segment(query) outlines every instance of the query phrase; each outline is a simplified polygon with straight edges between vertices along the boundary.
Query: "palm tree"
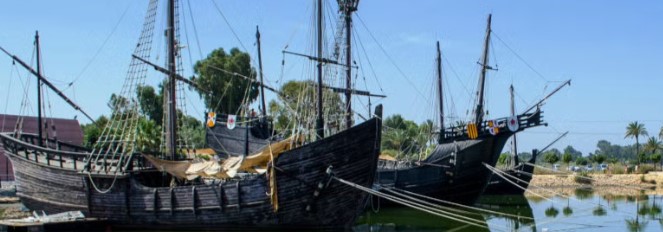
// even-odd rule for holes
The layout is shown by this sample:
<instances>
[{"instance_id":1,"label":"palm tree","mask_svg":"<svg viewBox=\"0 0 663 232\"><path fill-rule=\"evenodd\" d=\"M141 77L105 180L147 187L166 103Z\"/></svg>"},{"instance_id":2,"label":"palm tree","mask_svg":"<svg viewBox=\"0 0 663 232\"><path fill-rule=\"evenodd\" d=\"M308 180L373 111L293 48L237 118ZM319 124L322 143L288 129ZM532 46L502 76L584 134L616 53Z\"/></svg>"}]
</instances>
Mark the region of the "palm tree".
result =
<instances>
[{"instance_id":1,"label":"palm tree","mask_svg":"<svg viewBox=\"0 0 663 232\"><path fill-rule=\"evenodd\" d=\"M654 154L663 144L660 140L656 139L656 137L649 137L648 141L647 142L644 146L644 149L647 151L651 151L651 154Z\"/></svg>"},{"instance_id":2,"label":"palm tree","mask_svg":"<svg viewBox=\"0 0 663 232\"><path fill-rule=\"evenodd\" d=\"M659 139L663 139L663 126L662 126L659 132L659 136L658 134L659 138Z\"/></svg>"},{"instance_id":3,"label":"palm tree","mask_svg":"<svg viewBox=\"0 0 663 232\"><path fill-rule=\"evenodd\" d=\"M626 131L625 138L634 137L636 140L636 155L639 155L639 137L640 135L647 136L648 134L644 126L644 124L640 124L636 121L634 121L627 126Z\"/></svg>"},{"instance_id":4,"label":"palm tree","mask_svg":"<svg viewBox=\"0 0 663 232\"><path fill-rule=\"evenodd\" d=\"M651 156L653 161L655 162L655 167L659 160L660 162L660 154L658 159L655 155L655 154L658 149L662 147L663 143L655 137L650 137L644 147L646 151L651 151L652 156Z\"/></svg>"}]
</instances>

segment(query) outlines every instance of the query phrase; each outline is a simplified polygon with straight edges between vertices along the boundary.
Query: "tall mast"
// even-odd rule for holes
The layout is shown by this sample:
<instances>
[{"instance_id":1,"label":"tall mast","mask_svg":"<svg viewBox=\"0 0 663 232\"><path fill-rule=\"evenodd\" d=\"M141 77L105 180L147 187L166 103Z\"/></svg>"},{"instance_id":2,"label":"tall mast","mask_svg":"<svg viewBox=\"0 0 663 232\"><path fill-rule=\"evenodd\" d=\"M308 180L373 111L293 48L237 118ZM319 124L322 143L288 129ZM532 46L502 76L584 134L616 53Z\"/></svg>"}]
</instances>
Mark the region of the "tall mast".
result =
<instances>
[{"instance_id":1,"label":"tall mast","mask_svg":"<svg viewBox=\"0 0 663 232\"><path fill-rule=\"evenodd\" d=\"M481 69L481 73L479 81L479 85L478 100L476 108L475 117L474 123L476 124L478 129L480 129L484 114L483 115L484 99L484 89L486 73L487 69L492 69L488 64L489 47L491 28L491 20L492 14L489 14L487 22L486 35L484 43L484 49L481 64L482 68Z\"/></svg>"},{"instance_id":2,"label":"tall mast","mask_svg":"<svg viewBox=\"0 0 663 232\"><path fill-rule=\"evenodd\" d=\"M260 84L260 89L262 108L261 115L264 116L266 115L266 105L264 91L263 69L262 67L261 48L260 34L258 26L256 26L256 34L257 44L258 54L259 68L260 80L261 86Z\"/></svg>"},{"instance_id":3,"label":"tall mast","mask_svg":"<svg viewBox=\"0 0 663 232\"><path fill-rule=\"evenodd\" d=\"M43 146L43 135L42 128L43 126L41 109L42 109L41 85L41 81L38 77L37 80L37 101L38 127L37 125L38 131L38 139L39 137L38 144L39 146ZM37 68L37 72L40 76L42 74L41 69L41 62L40 49L39 36L38 31L36 31L35 36L35 42L36 50L37 62L36 60Z\"/></svg>"},{"instance_id":4,"label":"tall mast","mask_svg":"<svg viewBox=\"0 0 663 232\"><path fill-rule=\"evenodd\" d=\"M316 131L318 139L324 138L324 131L323 106L323 97L322 88L323 84L322 79L322 66L323 64L322 59L319 59L317 66L318 75L317 98L317 107L316 112L317 116L316 127ZM317 3L317 58L323 58L322 49L322 12L322 0L318 0Z\"/></svg>"},{"instance_id":5,"label":"tall mast","mask_svg":"<svg viewBox=\"0 0 663 232\"><path fill-rule=\"evenodd\" d=\"M518 159L517 144L516 134L513 134L512 143L512 149L513 153L514 165L517 165L519 161ZM516 117L515 110L514 91L513 85L510 86L511 107L511 115L512 117Z\"/></svg>"},{"instance_id":6,"label":"tall mast","mask_svg":"<svg viewBox=\"0 0 663 232\"><path fill-rule=\"evenodd\" d=\"M347 70L346 77L346 90L345 94L346 100L346 128L350 128L353 124L352 116L351 99L351 95L352 84L351 80L352 68L351 43L351 39L352 13L357 10L359 0L345 0L344 4L341 6L345 15L346 41L346 66Z\"/></svg>"},{"instance_id":7,"label":"tall mast","mask_svg":"<svg viewBox=\"0 0 663 232\"><path fill-rule=\"evenodd\" d=\"M437 61L438 87L439 106L440 126L440 132L438 141L441 142L445 139L444 133L445 129L444 124L444 119L443 98L442 77L441 59L441 55L440 44L438 40L436 44L437 46L437 57L436 61Z\"/></svg>"},{"instance_id":8,"label":"tall mast","mask_svg":"<svg viewBox=\"0 0 663 232\"><path fill-rule=\"evenodd\" d=\"M167 142L167 155L169 155L171 160L176 159L176 145L177 131L176 124L177 120L176 107L176 77L175 48L176 50L175 37L175 0L169 0L168 3L167 34L168 46L167 50L168 54L169 85L168 83L168 123L166 136Z\"/></svg>"}]
</instances>

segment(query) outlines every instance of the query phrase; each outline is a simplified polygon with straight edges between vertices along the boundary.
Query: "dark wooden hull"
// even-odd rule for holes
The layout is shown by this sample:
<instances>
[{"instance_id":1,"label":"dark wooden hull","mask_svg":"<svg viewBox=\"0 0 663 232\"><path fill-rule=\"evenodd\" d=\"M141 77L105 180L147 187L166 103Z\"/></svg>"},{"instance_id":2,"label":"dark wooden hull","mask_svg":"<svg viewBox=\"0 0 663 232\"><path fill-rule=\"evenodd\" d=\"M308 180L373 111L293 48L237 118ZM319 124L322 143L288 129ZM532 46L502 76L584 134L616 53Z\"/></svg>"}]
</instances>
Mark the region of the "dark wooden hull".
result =
<instances>
[{"instance_id":1,"label":"dark wooden hull","mask_svg":"<svg viewBox=\"0 0 663 232\"><path fill-rule=\"evenodd\" d=\"M382 161L378 173L378 181L382 186L393 187L420 194L440 199L463 204L473 204L483 191L487 184L492 172L484 166L484 163L489 165L494 166L507 140L513 133L506 132L496 135L472 140L468 140L439 144L430 156L419 163L415 163L409 167L390 167Z\"/></svg>"},{"instance_id":2,"label":"dark wooden hull","mask_svg":"<svg viewBox=\"0 0 663 232\"><path fill-rule=\"evenodd\" d=\"M483 194L490 195L522 195L528 187L530 180L531 182L534 166L521 163L510 169L504 170L504 172L508 175L504 175L509 181L498 175L493 174ZM532 164L535 162L536 156L533 156L528 162ZM516 186L512 183L519 184Z\"/></svg>"},{"instance_id":3,"label":"dark wooden hull","mask_svg":"<svg viewBox=\"0 0 663 232\"><path fill-rule=\"evenodd\" d=\"M143 171L120 175L98 174L91 177L79 170L60 168L55 165L44 165L31 159L21 158L21 150L26 150L6 137L0 136L13 163L19 168L15 169L18 195L31 210L43 210L52 213L70 210L82 210L87 216L106 219L124 227L166 226L170 227L215 226L309 228L321 229L332 228L349 228L363 209L368 195L356 189L332 180L326 171L330 167L334 176L371 188L375 179L381 132L381 120L374 118L340 133L283 153L275 161L276 171L270 174L276 178L279 208L276 212L269 196L270 188L268 176L256 174L215 183L202 183L172 187L152 187L145 184L150 178L163 174ZM101 193L93 189L93 185L102 190L111 187L108 193ZM318 191L320 182L324 187Z\"/></svg>"}]
</instances>

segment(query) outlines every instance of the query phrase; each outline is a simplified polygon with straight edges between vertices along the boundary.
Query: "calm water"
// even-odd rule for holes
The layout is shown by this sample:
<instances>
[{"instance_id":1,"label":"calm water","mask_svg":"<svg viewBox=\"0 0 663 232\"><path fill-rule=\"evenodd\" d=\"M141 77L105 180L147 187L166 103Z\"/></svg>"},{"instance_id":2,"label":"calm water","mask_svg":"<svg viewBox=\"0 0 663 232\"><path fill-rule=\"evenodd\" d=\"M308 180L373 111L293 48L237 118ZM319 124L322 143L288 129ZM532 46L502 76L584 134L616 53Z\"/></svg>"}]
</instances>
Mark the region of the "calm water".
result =
<instances>
[{"instance_id":1,"label":"calm water","mask_svg":"<svg viewBox=\"0 0 663 232\"><path fill-rule=\"evenodd\" d=\"M472 226L459 222L404 207L378 208L374 205L373 209L369 209L359 220L354 229L358 231L516 231L626 231L663 231L663 196L642 194L620 195L605 191L598 193L593 190L586 190L578 189L565 191L572 197L551 197L547 198L535 196L526 197L520 196L485 196L480 199L477 207L508 214L514 216L507 216L496 213L484 212L465 215L470 218L483 222L483 227Z\"/></svg>"}]
</instances>

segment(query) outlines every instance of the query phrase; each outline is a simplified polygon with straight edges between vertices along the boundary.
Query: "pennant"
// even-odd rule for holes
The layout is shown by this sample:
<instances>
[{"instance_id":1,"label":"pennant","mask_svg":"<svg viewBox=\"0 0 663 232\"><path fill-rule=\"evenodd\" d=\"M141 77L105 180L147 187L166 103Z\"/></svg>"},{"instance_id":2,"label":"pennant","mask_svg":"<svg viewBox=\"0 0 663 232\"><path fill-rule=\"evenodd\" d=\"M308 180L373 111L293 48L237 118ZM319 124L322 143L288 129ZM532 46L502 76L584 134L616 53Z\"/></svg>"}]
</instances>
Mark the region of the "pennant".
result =
<instances>
[{"instance_id":1,"label":"pennant","mask_svg":"<svg viewBox=\"0 0 663 232\"><path fill-rule=\"evenodd\" d=\"M236 124L236 115L228 115L227 124L226 122L227 128L231 130L235 128Z\"/></svg>"}]
</instances>

